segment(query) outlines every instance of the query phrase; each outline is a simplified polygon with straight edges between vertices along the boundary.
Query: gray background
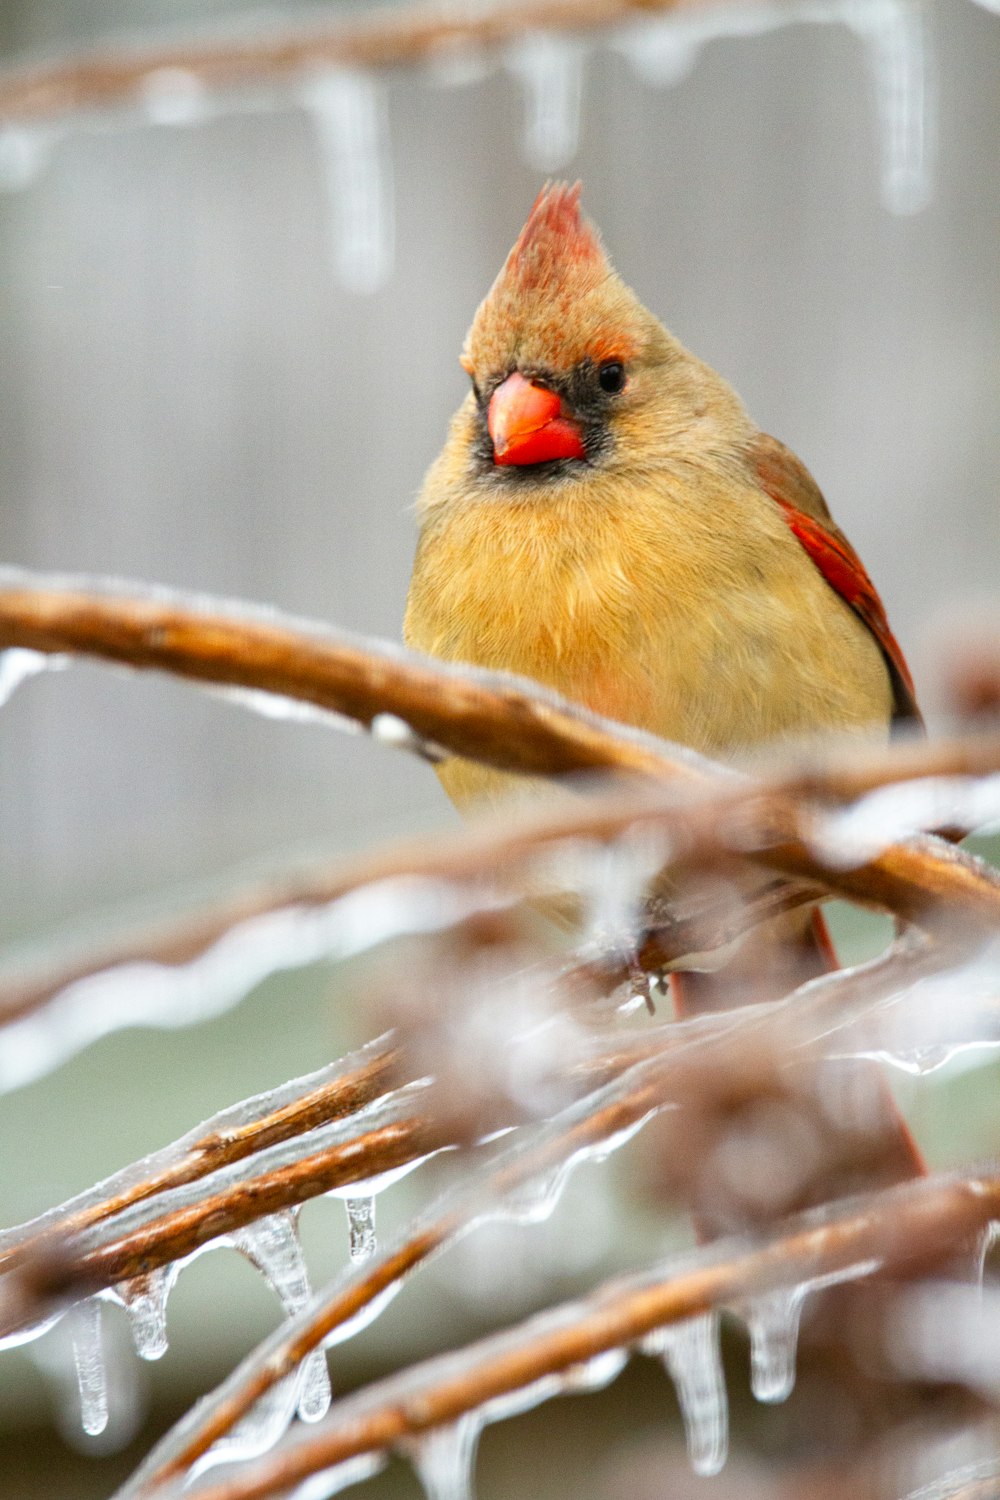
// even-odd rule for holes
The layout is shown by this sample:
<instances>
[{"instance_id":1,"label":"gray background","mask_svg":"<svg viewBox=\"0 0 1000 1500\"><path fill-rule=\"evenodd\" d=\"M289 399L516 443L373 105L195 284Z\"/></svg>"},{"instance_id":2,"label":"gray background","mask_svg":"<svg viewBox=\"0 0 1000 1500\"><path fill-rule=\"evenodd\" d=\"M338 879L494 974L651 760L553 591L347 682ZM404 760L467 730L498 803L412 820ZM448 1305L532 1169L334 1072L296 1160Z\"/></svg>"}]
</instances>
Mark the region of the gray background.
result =
<instances>
[{"instance_id":1,"label":"gray background","mask_svg":"<svg viewBox=\"0 0 1000 1500\"><path fill-rule=\"evenodd\" d=\"M58 142L48 169L22 191L0 196L0 550L4 561L45 569L101 572L264 601L371 633L397 637L414 543L412 499L466 382L456 360L467 323L518 230L543 174L523 163L518 85L503 72L458 89L406 72L388 80L396 220L396 270L382 290L363 298L340 289L333 275L321 163L309 122L293 101L180 129L124 118L99 131L80 121ZM996 592L1000 284L1000 17L963 0L944 0L930 9L938 61L939 148L933 198L923 213L895 218L881 204L873 95L859 41L842 25L793 25L765 36L714 40L676 88L651 88L605 47L590 59L580 149L570 168L621 272L680 337L733 381L756 419L804 457L876 580L919 679L928 680L934 619ZM8 944L95 925L309 849L335 850L454 819L428 770L406 759L315 727L266 722L179 684L82 668L27 684L0 716L0 935ZM351 982L270 985L233 1018L183 1035L112 1038L47 1081L0 1103L0 1221L26 1217L243 1094L320 1063L366 1029L350 1012ZM244 1270L192 1268L191 1318L155 1377L162 1401L206 1383L271 1314ZM118 25L219 18L245 6L68 0L5 0L0 37L10 54L84 41ZM0 1357L2 1421L41 1420L47 1398L26 1360ZM947 1091L910 1101L945 1160L955 1148L932 1127L948 1114Z\"/></svg>"}]
</instances>

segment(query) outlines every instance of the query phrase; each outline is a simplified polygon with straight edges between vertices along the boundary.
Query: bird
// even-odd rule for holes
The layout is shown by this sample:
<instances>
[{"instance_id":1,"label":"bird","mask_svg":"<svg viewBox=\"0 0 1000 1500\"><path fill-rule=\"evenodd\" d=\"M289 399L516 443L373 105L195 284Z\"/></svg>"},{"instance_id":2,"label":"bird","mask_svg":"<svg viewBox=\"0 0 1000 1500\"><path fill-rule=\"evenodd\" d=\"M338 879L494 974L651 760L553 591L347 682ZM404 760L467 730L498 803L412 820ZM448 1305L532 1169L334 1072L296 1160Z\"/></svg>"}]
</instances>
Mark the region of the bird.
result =
<instances>
[{"instance_id":1,"label":"bird","mask_svg":"<svg viewBox=\"0 0 1000 1500\"><path fill-rule=\"evenodd\" d=\"M542 189L498 277L476 312L461 355L471 385L417 498L420 532L403 627L407 643L438 658L524 674L605 716L635 725L715 758L738 759L778 742L837 731L886 732L891 724L920 721L913 682L879 595L808 471L788 448L756 427L727 380L683 347L614 272L597 231L580 210L580 186L555 183ZM440 766L440 780L457 805L497 801L511 792L511 777L454 757Z\"/></svg>"},{"instance_id":2,"label":"bird","mask_svg":"<svg viewBox=\"0 0 1000 1500\"><path fill-rule=\"evenodd\" d=\"M471 383L416 501L420 530L405 616L406 643L437 658L525 675L598 713L725 761L751 760L774 744L834 733L888 736L894 726L921 723L912 678L875 587L806 467L784 444L757 428L729 383L676 339L615 272L597 230L582 213L580 184L550 183L540 193L499 274L475 313L460 359ZM460 808L502 802L518 779L454 756L436 768L446 791ZM808 972L821 973L835 962L820 913L781 917L784 949L797 945ZM685 1008L701 1007L696 976L684 976ZM905 1142L895 1166L911 1161Z\"/></svg>"}]
</instances>

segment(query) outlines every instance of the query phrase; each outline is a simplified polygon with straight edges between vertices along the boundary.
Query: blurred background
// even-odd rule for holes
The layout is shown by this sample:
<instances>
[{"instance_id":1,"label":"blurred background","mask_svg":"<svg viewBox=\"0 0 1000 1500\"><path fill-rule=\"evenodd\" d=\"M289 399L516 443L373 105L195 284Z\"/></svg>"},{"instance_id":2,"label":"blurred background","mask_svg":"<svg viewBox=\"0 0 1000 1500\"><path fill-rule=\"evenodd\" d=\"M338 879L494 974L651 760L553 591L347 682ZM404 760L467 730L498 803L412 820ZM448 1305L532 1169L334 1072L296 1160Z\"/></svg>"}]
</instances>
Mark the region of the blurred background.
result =
<instances>
[{"instance_id":1,"label":"blurred background","mask_svg":"<svg viewBox=\"0 0 1000 1500\"><path fill-rule=\"evenodd\" d=\"M683 341L728 377L758 422L801 454L874 577L932 708L936 624L995 594L999 536L1000 16L969 0L872 4L722 8L566 45L539 37L513 52L367 78L316 78L233 96L190 96L178 78L156 79L143 107L0 129L0 552L5 563L150 581L265 603L367 633L398 639L415 535L412 500L467 383L457 361L464 332L548 172L577 176L619 271ZM249 872L454 820L431 772L408 758L317 726L267 721L179 683L80 666L27 683L0 715L0 934L8 956L218 890ZM28 1218L240 1097L318 1066L368 1035L350 969L274 979L232 1015L190 1032L117 1034L42 1081L0 1100L0 1223ZM171 1304L171 1352L142 1376L153 1413L125 1457L80 1461L53 1431L54 1392L27 1353L0 1355L0 1470L4 1497L106 1494L162 1424L218 1379L275 1318L269 1298L247 1266L224 1254L188 1270ZM582 1180L551 1224L553 1280L525 1278L522 1306L475 1308L440 1278L425 1300L412 1296L337 1366L353 1379L635 1258L665 1230ZM487 1436L482 1494L610 1495L591 1400L626 1442L659 1442L674 1414L673 1394L645 1360L604 1397L561 1402L515 1424ZM227 0L33 0L4 0L0 37L6 67L99 44L127 21L130 37L236 34L328 21L338 5L260 7ZM913 1086L907 1106L934 1161L964 1160L991 1145L979 1079ZM319 1203L302 1217L317 1280L346 1257L340 1205ZM747 1416L773 1447L808 1394L808 1380L788 1408ZM390 1223L427 1190L403 1185L382 1209ZM878 943L880 928L841 927L852 953ZM647 1494L641 1446L628 1491ZM566 1234L589 1248L566 1269Z\"/></svg>"}]
</instances>

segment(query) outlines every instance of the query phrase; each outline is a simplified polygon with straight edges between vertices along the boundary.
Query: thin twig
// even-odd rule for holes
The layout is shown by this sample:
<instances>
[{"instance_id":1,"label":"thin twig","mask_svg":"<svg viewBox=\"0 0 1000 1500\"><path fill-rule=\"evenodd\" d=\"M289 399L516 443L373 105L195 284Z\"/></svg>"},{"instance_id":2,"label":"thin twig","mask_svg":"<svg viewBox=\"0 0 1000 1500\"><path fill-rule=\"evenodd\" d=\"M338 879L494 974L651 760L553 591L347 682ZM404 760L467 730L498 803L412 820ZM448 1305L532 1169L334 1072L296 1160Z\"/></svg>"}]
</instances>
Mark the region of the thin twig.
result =
<instances>
[{"instance_id":1,"label":"thin twig","mask_svg":"<svg viewBox=\"0 0 1000 1500\"><path fill-rule=\"evenodd\" d=\"M747 794L728 772L685 749L596 716L528 680L446 664L385 644L198 608L160 596L128 597L25 585L20 574L5 587L0 587L0 644L46 652L88 654L136 668L161 670L199 681L244 687L310 703L369 727L380 713L391 712L410 726L421 739L502 770L553 777L574 772L613 771L700 786L728 780L738 814L735 830L724 826L718 803L703 813L701 832L688 838L718 856L740 854L776 871L920 923L947 909L948 920L993 929L1000 918L1000 878L984 864L927 837L895 844L855 868L841 868L811 845L811 819L793 796L753 789Z\"/></svg>"},{"instance_id":2,"label":"thin twig","mask_svg":"<svg viewBox=\"0 0 1000 1500\"><path fill-rule=\"evenodd\" d=\"M523 873L523 867L547 845L568 839L610 840L633 826L669 832L678 814L677 792L637 790L607 793L553 809L527 809L434 838L398 841L377 852L296 873L275 874L226 895L216 904L139 927L65 959L0 970L0 1024L5 1024L42 1006L70 984L104 970L140 960L175 965L194 960L239 922L284 908L328 904L365 885L406 875L462 882L485 878L511 886ZM888 785L916 779L984 776L1000 772L1000 736L994 732L951 741L920 740L860 751L844 747L818 764L790 765L742 792L724 785L713 793L703 821L723 824L749 792L823 803L848 801ZM650 935L650 966L668 966L683 958L691 936L688 923L666 924ZM759 915L747 910L738 919L745 926L817 896L820 888L812 884L796 893L792 886L764 901ZM709 945L699 931L701 946L721 946L739 934L727 929Z\"/></svg>"},{"instance_id":3,"label":"thin twig","mask_svg":"<svg viewBox=\"0 0 1000 1500\"><path fill-rule=\"evenodd\" d=\"M49 1211L41 1219L0 1235L0 1274L6 1275L17 1265L46 1253L46 1248L65 1242L145 1201L203 1178L276 1144L358 1112L386 1091L399 1057L388 1041L346 1072L284 1104L239 1124L230 1124L234 1109L223 1111L222 1122L208 1121L203 1134L192 1142L183 1141L157 1154L157 1167L134 1181L135 1168L127 1168L110 1182L104 1195L78 1207L72 1201L61 1210ZM253 1100L236 1108L246 1110Z\"/></svg>"},{"instance_id":4,"label":"thin twig","mask_svg":"<svg viewBox=\"0 0 1000 1500\"><path fill-rule=\"evenodd\" d=\"M487 1204L495 1206L527 1182L544 1178L574 1156L629 1129L667 1102L679 1105L702 1098L707 1085L718 1089L727 1072L744 1079L771 1055L791 1065L808 1059L812 1039L830 1036L890 995L947 962L947 954L930 946L899 949L863 968L835 973L798 995L762 1008L701 1018L666 1029L658 1055L634 1066L620 1081L567 1109L564 1122L557 1119L532 1150L519 1144L505 1152L482 1184L472 1177L468 1185L430 1209L409 1237L383 1250L370 1266L352 1273L274 1335L231 1376L219 1396L204 1403L193 1426L185 1423L182 1437L159 1462L155 1453L147 1461L150 1485L185 1471L267 1391L325 1339L465 1228Z\"/></svg>"},{"instance_id":5,"label":"thin twig","mask_svg":"<svg viewBox=\"0 0 1000 1500\"><path fill-rule=\"evenodd\" d=\"M49 119L75 111L141 105L152 75L187 77L193 86L216 93L294 83L318 71L331 68L385 69L445 61L503 47L531 32L587 33L653 15L697 7L698 0L519 0L495 2L468 10L442 4L403 6L391 13L380 12L324 24L300 22L201 40L154 40L138 45L113 42L51 62L16 66L0 76L0 118L29 122Z\"/></svg>"},{"instance_id":6,"label":"thin twig","mask_svg":"<svg viewBox=\"0 0 1000 1500\"><path fill-rule=\"evenodd\" d=\"M969 1241L1000 1213L1000 1179L993 1177L966 1180L938 1177L859 1197L835 1209L800 1215L762 1243L723 1242L693 1255L685 1270L669 1265L606 1284L584 1299L541 1314L514 1329L478 1341L461 1352L439 1356L378 1382L341 1401L320 1427L294 1437L247 1473L195 1490L199 1500L262 1500L321 1470L360 1455L389 1450L544 1378L583 1365L606 1352L629 1346L656 1329L709 1310L741 1303L757 1294L856 1267L912 1275Z\"/></svg>"}]
</instances>

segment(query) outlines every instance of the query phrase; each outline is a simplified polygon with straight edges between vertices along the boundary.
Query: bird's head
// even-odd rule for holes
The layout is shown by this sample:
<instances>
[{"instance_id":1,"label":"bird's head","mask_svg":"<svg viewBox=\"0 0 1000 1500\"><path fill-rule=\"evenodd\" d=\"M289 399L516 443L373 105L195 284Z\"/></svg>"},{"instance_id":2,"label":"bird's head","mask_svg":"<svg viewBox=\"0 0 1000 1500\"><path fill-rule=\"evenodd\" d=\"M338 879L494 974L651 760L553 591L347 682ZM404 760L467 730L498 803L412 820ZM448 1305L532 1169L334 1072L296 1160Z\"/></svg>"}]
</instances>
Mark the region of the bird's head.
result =
<instances>
[{"instance_id":1,"label":"bird's head","mask_svg":"<svg viewBox=\"0 0 1000 1500\"><path fill-rule=\"evenodd\" d=\"M483 481L506 485L543 480L574 482L609 468L637 471L660 465L672 442L702 417L728 387L677 342L622 281L609 262L597 231L580 213L580 187L558 183L542 190L496 281L476 312L461 358L472 383L472 392L459 417L469 463Z\"/></svg>"}]
</instances>

